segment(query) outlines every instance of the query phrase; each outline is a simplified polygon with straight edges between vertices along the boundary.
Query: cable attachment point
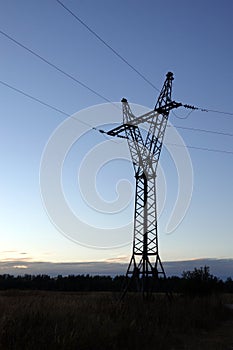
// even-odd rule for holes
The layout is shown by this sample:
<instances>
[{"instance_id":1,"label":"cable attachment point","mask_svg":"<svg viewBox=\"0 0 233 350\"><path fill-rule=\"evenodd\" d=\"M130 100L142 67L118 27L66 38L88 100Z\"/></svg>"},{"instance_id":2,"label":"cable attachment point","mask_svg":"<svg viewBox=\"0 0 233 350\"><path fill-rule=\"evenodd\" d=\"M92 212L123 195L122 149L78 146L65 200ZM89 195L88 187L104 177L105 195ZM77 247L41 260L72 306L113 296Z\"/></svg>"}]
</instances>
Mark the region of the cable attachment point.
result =
<instances>
[{"instance_id":1,"label":"cable attachment point","mask_svg":"<svg viewBox=\"0 0 233 350\"><path fill-rule=\"evenodd\" d=\"M182 104L183 107L189 109L195 110L199 110L203 112L208 112L208 110L206 109L201 108L193 106L194 105Z\"/></svg>"},{"instance_id":2,"label":"cable attachment point","mask_svg":"<svg viewBox=\"0 0 233 350\"><path fill-rule=\"evenodd\" d=\"M192 105L184 104L183 103L183 107L189 109L195 110L199 110L199 108Z\"/></svg>"}]
</instances>

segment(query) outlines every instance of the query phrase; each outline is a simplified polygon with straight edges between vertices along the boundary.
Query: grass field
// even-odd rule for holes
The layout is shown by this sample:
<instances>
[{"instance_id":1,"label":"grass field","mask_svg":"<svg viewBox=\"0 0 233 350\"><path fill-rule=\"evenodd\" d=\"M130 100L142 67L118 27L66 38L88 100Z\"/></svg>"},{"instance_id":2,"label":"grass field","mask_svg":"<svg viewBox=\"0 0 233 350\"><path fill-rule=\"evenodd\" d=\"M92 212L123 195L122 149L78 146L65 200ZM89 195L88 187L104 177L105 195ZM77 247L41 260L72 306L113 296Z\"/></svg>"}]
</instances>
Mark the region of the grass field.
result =
<instances>
[{"instance_id":1,"label":"grass field","mask_svg":"<svg viewBox=\"0 0 233 350\"><path fill-rule=\"evenodd\" d=\"M171 304L164 295L157 295L151 302L143 302L139 295L128 295L124 302L119 303L116 294L106 293L77 293L22 291L6 291L0 293L0 350L11 349L29 350L45 349L88 350L123 349L190 350L227 350L233 349L233 312L223 305L233 303L233 295L226 295L201 298L185 298L181 296L175 296Z\"/></svg>"}]
</instances>

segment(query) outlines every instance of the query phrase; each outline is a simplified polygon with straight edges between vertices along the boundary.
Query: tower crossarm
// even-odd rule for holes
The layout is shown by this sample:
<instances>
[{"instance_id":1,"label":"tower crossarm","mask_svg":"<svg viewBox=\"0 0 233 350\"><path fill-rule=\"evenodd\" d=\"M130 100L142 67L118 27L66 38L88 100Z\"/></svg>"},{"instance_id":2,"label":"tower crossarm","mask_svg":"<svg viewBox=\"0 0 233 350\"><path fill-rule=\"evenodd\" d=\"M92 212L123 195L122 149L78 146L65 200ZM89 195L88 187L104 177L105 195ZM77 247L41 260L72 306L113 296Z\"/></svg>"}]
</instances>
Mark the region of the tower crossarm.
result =
<instances>
[{"instance_id":1,"label":"tower crossarm","mask_svg":"<svg viewBox=\"0 0 233 350\"><path fill-rule=\"evenodd\" d=\"M129 122L121 124L115 128L114 128L107 132L108 135L113 136L118 136L123 134L121 133L125 133L126 130L131 128L136 127L143 123L148 122L149 122L154 119L159 115L159 111L155 110L153 110L143 115L130 120ZM125 99L121 99L126 101L126 102L123 101L124 103L128 103Z\"/></svg>"},{"instance_id":2,"label":"tower crossarm","mask_svg":"<svg viewBox=\"0 0 233 350\"><path fill-rule=\"evenodd\" d=\"M177 103L179 102L172 101L171 103L167 104L166 108L162 108L160 107L147 113L143 115L131 120L129 123L125 123L120 125L115 128L114 128L107 132L108 135L113 136L118 136L125 132L126 130L140 125L146 122L149 122L155 119L160 115L158 114L167 114L169 113L171 109L177 108L184 105L181 103Z\"/></svg>"},{"instance_id":3,"label":"tower crossarm","mask_svg":"<svg viewBox=\"0 0 233 350\"><path fill-rule=\"evenodd\" d=\"M122 125L115 127L117 128L114 128L107 132L107 135L112 136L123 136L122 133L126 134L125 133L127 129L128 130L131 128L136 128L136 125L126 124L120 124Z\"/></svg>"},{"instance_id":4,"label":"tower crossarm","mask_svg":"<svg viewBox=\"0 0 233 350\"><path fill-rule=\"evenodd\" d=\"M165 104L159 104L155 109L144 114L138 117L134 116L126 99L122 98L123 114L123 123L107 132L108 135L121 137L127 139L134 167L140 167L147 175L155 176L157 166L159 159L161 150L169 113L171 109L180 107L183 104L173 101L171 101ZM139 125L145 123L149 123L149 131L144 139L139 127ZM135 171L139 173L141 171L135 168ZM163 98L161 102L165 102Z\"/></svg>"}]
</instances>

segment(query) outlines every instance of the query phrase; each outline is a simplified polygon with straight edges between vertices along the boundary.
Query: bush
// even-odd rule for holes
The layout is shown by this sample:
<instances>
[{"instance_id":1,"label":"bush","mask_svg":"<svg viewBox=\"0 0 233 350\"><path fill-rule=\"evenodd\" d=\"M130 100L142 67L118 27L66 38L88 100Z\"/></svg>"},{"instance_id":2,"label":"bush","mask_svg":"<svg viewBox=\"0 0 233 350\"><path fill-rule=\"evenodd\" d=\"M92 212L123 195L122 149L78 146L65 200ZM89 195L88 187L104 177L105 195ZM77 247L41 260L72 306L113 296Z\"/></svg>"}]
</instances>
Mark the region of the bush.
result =
<instances>
[{"instance_id":1,"label":"bush","mask_svg":"<svg viewBox=\"0 0 233 350\"><path fill-rule=\"evenodd\" d=\"M220 282L217 278L210 274L209 267L207 266L203 266L205 267L196 268L192 271L184 271L182 275L183 281L183 285L182 290L184 294L189 295L200 296L204 296L209 295L215 293L219 290L220 286Z\"/></svg>"}]
</instances>

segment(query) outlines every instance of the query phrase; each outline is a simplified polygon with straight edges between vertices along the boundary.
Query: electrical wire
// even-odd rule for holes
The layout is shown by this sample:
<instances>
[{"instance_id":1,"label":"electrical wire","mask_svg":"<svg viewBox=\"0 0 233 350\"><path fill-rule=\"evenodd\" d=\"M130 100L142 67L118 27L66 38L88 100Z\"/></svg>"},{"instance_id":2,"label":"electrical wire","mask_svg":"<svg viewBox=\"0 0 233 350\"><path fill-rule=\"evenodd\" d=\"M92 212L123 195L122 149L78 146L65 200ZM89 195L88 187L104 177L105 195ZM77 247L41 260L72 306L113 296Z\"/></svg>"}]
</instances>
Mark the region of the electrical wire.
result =
<instances>
[{"instance_id":1,"label":"electrical wire","mask_svg":"<svg viewBox=\"0 0 233 350\"><path fill-rule=\"evenodd\" d=\"M69 8L60 0L54 0L62 7L71 15L81 24L93 35L103 44L110 50L120 59L129 67L136 73L154 89L158 92L161 90L157 87L147 78L140 72L126 59L115 49L109 44L94 30L88 25L76 14ZM222 114L227 115L232 115L233 117L233 113L215 110L204 108L197 107L193 109L195 109L199 110L203 112L210 112ZM192 111L188 113L185 117L179 117L173 110L173 114L179 119L186 119L191 115ZM184 105L184 107L186 106L188 105Z\"/></svg>"},{"instance_id":2,"label":"electrical wire","mask_svg":"<svg viewBox=\"0 0 233 350\"><path fill-rule=\"evenodd\" d=\"M182 117L178 116L173 110L172 112L175 116L176 118L181 119L183 120L188 118L191 114L193 111L192 109L191 111L189 111L185 117Z\"/></svg>"},{"instance_id":3,"label":"electrical wire","mask_svg":"<svg viewBox=\"0 0 233 350\"><path fill-rule=\"evenodd\" d=\"M1 34L16 44L30 53L61 73L74 81L94 94L102 99L118 108L115 104L104 96L97 92L81 81L63 70L53 63L49 61L34 51L18 41L0 29ZM161 91L153 84L141 73L134 67L123 57L104 40L82 20L67 7L59 0L56 0L58 4L59 4L67 11L86 28L90 32L100 41L107 47L118 57L124 62L132 69L152 87L156 90ZM99 131L104 136L108 133L103 130L96 128L85 122L78 120L62 110L47 103L19 89L12 86L5 82L0 81L1 84L49 108L66 116L68 116L79 122L84 124L90 127L94 130ZM194 110L199 110L203 112L209 112L233 116L233 113L210 109L191 106L187 105L182 105L186 108L191 108L192 110L184 117L179 117L173 110L173 113L177 118L182 119L187 119ZM233 136L232 134L202 129L191 128L178 126L174 126L177 128L188 130L211 133L226 136ZM228 154L232 154L233 152L215 149L204 148L192 146L186 146L187 148L198 149L207 151L227 153ZM115 135L119 137L124 138L126 137L119 135ZM175 144L173 146L181 146Z\"/></svg>"},{"instance_id":4,"label":"electrical wire","mask_svg":"<svg viewBox=\"0 0 233 350\"><path fill-rule=\"evenodd\" d=\"M209 112L221 114L232 116L233 116L233 113L232 112L228 112L215 110L204 108L197 107L200 111L207 112Z\"/></svg>"},{"instance_id":5,"label":"electrical wire","mask_svg":"<svg viewBox=\"0 0 233 350\"><path fill-rule=\"evenodd\" d=\"M114 105L112 101L105 97L101 94L93 89L70 74L66 72L53 63L43 57L39 54L38 54L34 51L18 41L11 36L4 32L5 31L0 30L0 34L1 34L13 42L39 59L53 68L64 75L70 79L74 81L97 96L109 103L113 104L117 109L118 107L115 105Z\"/></svg>"},{"instance_id":6,"label":"electrical wire","mask_svg":"<svg viewBox=\"0 0 233 350\"><path fill-rule=\"evenodd\" d=\"M108 132L104 130L94 127L90 124L81 120L78 119L66 112L62 110L31 95L27 93L22 90L15 87L7 83L0 80L0 84L34 101L43 105L48 108L49 108L66 116L68 116L77 122L81 123L102 134L105 138L109 139ZM212 152L224 153L229 154L233 154L233 152L229 151L207 148L192 146L185 146L171 143L170 145L172 145L180 147L187 147L187 148L200 150ZM227 136L233 136L233 134L225 133L214 131L203 129L187 128L189 127L174 126L174 127L182 129L195 131L212 133ZM116 136L125 139L126 137L120 135ZM110 139L110 141L115 142L115 141Z\"/></svg>"},{"instance_id":7,"label":"electrical wire","mask_svg":"<svg viewBox=\"0 0 233 350\"><path fill-rule=\"evenodd\" d=\"M221 114L231 116L233 116L233 113L229 112L227 112L215 110L204 108L191 106L187 105L182 105L186 108L191 108L192 110L188 113L187 114L185 117L182 117L178 116L173 110L172 112L175 116L176 118L181 119L187 119L194 110L198 110L202 112L209 112Z\"/></svg>"},{"instance_id":8,"label":"electrical wire","mask_svg":"<svg viewBox=\"0 0 233 350\"><path fill-rule=\"evenodd\" d=\"M201 150L205 151L214 152L230 154L233 154L233 151L229 151L223 150L215 149L200 147L193 146L187 145L181 145L173 143L167 143L165 144L170 145L180 147L191 149Z\"/></svg>"},{"instance_id":9,"label":"electrical wire","mask_svg":"<svg viewBox=\"0 0 233 350\"><path fill-rule=\"evenodd\" d=\"M29 48L5 32L1 30L0 29L0 34L1 34L11 41L30 53L59 72L80 85L105 101L112 104L115 108L119 108L113 102L104 96L81 81L65 71L56 65L40 55L33 50ZM199 107L196 107L185 104L183 104L183 107L188 108L193 110L189 112L186 117L181 117L177 116L175 112L173 110L173 113L177 118L182 119L187 119L193 111L194 110L199 110L203 112L209 112L233 116L233 112L228 112ZM158 87L157 89L149 80L147 82L158 91L159 91ZM62 6L66 8L60 1L61 0L56 0L59 4L60 2ZM143 75L141 75L143 78L147 80ZM134 67L129 64L132 68ZM114 49L111 50L115 51ZM137 72L140 74L142 73Z\"/></svg>"},{"instance_id":10,"label":"electrical wire","mask_svg":"<svg viewBox=\"0 0 233 350\"><path fill-rule=\"evenodd\" d=\"M33 96L27 93L22 90L15 87L1 80L0 79L0 84L1 84L6 87L36 102L61 114L67 116L75 121L87 126L94 130L99 131L103 136L104 137L108 139L107 135L106 137L107 132L103 132L103 130L101 129L99 129L90 124L86 122L76 118L70 114L50 104L45 102L40 99ZM116 141L112 140L110 141L114 142ZM117 136L121 138L123 137Z\"/></svg>"},{"instance_id":11,"label":"electrical wire","mask_svg":"<svg viewBox=\"0 0 233 350\"><path fill-rule=\"evenodd\" d=\"M102 43L109 49L119 58L129 67L135 72L145 81L154 89L159 92L161 91L148 79L131 64L109 44L102 38L89 26L79 17L65 5L64 4L62 1L58 0L56 0L59 5L61 6L69 13L80 23L93 35Z\"/></svg>"},{"instance_id":12,"label":"electrical wire","mask_svg":"<svg viewBox=\"0 0 233 350\"><path fill-rule=\"evenodd\" d=\"M173 125L175 128L180 129L194 131L199 132L203 132L207 133L220 135L225 136L233 137L233 134L229 133L222 132L210 130L204 129L195 128L189 127L185 127L181 126Z\"/></svg>"},{"instance_id":13,"label":"electrical wire","mask_svg":"<svg viewBox=\"0 0 233 350\"><path fill-rule=\"evenodd\" d=\"M1 80L0 79L0 83L5 86L27 97L49 108L62 114L66 116L70 116L70 115L62 110L55 107L27 93L5 82Z\"/></svg>"}]
</instances>

